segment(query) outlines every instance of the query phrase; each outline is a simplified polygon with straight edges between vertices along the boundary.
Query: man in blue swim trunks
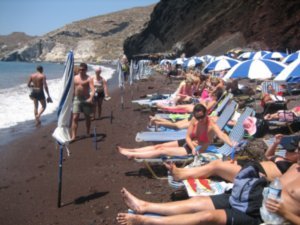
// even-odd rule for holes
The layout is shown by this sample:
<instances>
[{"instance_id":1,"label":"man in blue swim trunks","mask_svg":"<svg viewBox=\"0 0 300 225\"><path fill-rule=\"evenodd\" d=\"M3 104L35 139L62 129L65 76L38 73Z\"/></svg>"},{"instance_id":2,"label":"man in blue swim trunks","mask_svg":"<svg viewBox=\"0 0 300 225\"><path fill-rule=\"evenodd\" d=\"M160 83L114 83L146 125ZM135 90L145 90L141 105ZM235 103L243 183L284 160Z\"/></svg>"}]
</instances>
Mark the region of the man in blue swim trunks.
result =
<instances>
[{"instance_id":1,"label":"man in blue swim trunks","mask_svg":"<svg viewBox=\"0 0 300 225\"><path fill-rule=\"evenodd\" d=\"M38 65L36 69L38 71L30 76L28 82L28 87L32 88L31 94L28 96L33 100L34 104L34 113L36 122L36 126L39 126L41 123L40 118L43 112L45 111L46 107L46 100L44 92L44 88L46 92L48 97L47 98L47 102L52 102L52 100L50 96L49 91L46 80L46 76L43 73L43 67ZM41 108L38 112L39 103L41 104Z\"/></svg>"},{"instance_id":2,"label":"man in blue swim trunks","mask_svg":"<svg viewBox=\"0 0 300 225\"><path fill-rule=\"evenodd\" d=\"M87 70L87 64L83 63L81 63L79 67L79 74L75 75L74 78L74 94L73 105L72 126L71 139L73 142L76 138L78 124L80 113L82 113L85 115L86 127L86 132L88 136L90 134L90 130L91 120L90 115L92 112L92 102L94 94L95 93L93 80L86 74Z\"/></svg>"}]
</instances>

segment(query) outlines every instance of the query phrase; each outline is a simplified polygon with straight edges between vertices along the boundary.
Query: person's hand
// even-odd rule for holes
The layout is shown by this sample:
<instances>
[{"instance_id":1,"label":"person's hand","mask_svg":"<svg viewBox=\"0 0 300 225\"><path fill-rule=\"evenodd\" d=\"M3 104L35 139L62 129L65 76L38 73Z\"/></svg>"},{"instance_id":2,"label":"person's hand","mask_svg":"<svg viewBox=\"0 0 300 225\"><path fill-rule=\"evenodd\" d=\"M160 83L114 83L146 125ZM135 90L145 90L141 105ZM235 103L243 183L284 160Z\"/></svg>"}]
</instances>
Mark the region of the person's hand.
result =
<instances>
[{"instance_id":1,"label":"person's hand","mask_svg":"<svg viewBox=\"0 0 300 225\"><path fill-rule=\"evenodd\" d=\"M281 140L283 136L283 134L276 134L275 137L275 142L276 144L280 144Z\"/></svg>"},{"instance_id":2,"label":"person's hand","mask_svg":"<svg viewBox=\"0 0 300 225\"><path fill-rule=\"evenodd\" d=\"M284 215L286 211L285 207L283 206L285 205L281 203L283 202L280 202L274 199L268 198L265 203L265 205L268 211L270 212L280 214L278 215L284 216Z\"/></svg>"},{"instance_id":3,"label":"person's hand","mask_svg":"<svg viewBox=\"0 0 300 225\"><path fill-rule=\"evenodd\" d=\"M110 96L105 96L104 100L108 101L112 98Z\"/></svg>"},{"instance_id":4,"label":"person's hand","mask_svg":"<svg viewBox=\"0 0 300 225\"><path fill-rule=\"evenodd\" d=\"M52 98L50 96L46 99L47 103L53 103Z\"/></svg>"}]
</instances>

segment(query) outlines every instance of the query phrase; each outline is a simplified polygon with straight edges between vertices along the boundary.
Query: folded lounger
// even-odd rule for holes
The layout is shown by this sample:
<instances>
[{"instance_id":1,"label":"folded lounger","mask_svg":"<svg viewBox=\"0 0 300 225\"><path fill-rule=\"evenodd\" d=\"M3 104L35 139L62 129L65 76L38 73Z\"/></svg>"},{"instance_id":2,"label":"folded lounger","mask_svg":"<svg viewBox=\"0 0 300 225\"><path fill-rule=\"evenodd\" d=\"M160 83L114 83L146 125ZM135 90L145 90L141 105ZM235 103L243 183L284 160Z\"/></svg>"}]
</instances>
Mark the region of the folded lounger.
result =
<instances>
[{"instance_id":1,"label":"folded lounger","mask_svg":"<svg viewBox=\"0 0 300 225\"><path fill-rule=\"evenodd\" d=\"M143 141L162 142L184 139L186 135L187 129L183 129L175 132L174 131L150 132L152 131L145 132L141 132L137 133L136 137L136 141L139 142ZM218 119L217 121L217 125L222 129L226 124L233 114L237 105L238 104L234 101L230 101L230 102Z\"/></svg>"}]
</instances>

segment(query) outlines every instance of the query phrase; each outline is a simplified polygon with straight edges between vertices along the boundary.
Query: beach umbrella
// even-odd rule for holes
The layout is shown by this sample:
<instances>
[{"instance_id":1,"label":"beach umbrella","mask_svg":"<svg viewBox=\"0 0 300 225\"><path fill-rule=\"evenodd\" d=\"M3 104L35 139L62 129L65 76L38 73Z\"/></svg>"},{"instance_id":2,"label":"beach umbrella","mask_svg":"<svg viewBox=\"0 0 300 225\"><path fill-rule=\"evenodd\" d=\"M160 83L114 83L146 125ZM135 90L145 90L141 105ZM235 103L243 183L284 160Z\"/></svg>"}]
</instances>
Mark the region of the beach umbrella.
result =
<instances>
[{"instance_id":1,"label":"beach umbrella","mask_svg":"<svg viewBox=\"0 0 300 225\"><path fill-rule=\"evenodd\" d=\"M300 59L300 52L298 52L300 51L296 52L286 56L282 61L282 62L287 64L291 63L296 60L299 59Z\"/></svg>"},{"instance_id":2,"label":"beach umbrella","mask_svg":"<svg viewBox=\"0 0 300 225\"><path fill-rule=\"evenodd\" d=\"M182 65L183 64L186 59L187 61L187 58L175 58L177 59L173 60L172 64L175 65Z\"/></svg>"},{"instance_id":3,"label":"beach umbrella","mask_svg":"<svg viewBox=\"0 0 300 225\"><path fill-rule=\"evenodd\" d=\"M229 70L223 79L226 80L230 78L243 78L256 79L260 79L262 80L271 78L271 77L279 74L285 67L285 65L279 62L270 60L262 59L257 59L253 60L249 60L241 62L237 64Z\"/></svg>"},{"instance_id":4,"label":"beach umbrella","mask_svg":"<svg viewBox=\"0 0 300 225\"><path fill-rule=\"evenodd\" d=\"M300 80L300 59L299 59L286 66L286 68L282 70L274 80L278 81L295 82L299 82Z\"/></svg>"},{"instance_id":5,"label":"beach umbrella","mask_svg":"<svg viewBox=\"0 0 300 225\"><path fill-rule=\"evenodd\" d=\"M162 65L164 65L168 62L172 64L173 60L167 59L162 59L159 64Z\"/></svg>"},{"instance_id":6,"label":"beach umbrella","mask_svg":"<svg viewBox=\"0 0 300 225\"><path fill-rule=\"evenodd\" d=\"M125 83L124 78L124 73L122 69L122 66L120 61L119 59L117 67L118 81L118 85L120 89L121 104L122 108L123 110L124 108L124 81Z\"/></svg>"},{"instance_id":7,"label":"beach umbrella","mask_svg":"<svg viewBox=\"0 0 300 225\"><path fill-rule=\"evenodd\" d=\"M224 58L218 59L212 62L205 66L205 68L203 70L204 73L207 73L211 71L218 71L227 70L231 68L235 65L239 63L239 61L228 57L226 58L222 57Z\"/></svg>"},{"instance_id":8,"label":"beach umbrella","mask_svg":"<svg viewBox=\"0 0 300 225\"><path fill-rule=\"evenodd\" d=\"M204 62L200 59L198 58L191 58L186 60L185 60L182 65L184 69L185 68L186 68L198 66Z\"/></svg>"},{"instance_id":9,"label":"beach umbrella","mask_svg":"<svg viewBox=\"0 0 300 225\"><path fill-rule=\"evenodd\" d=\"M246 52L242 54L237 58L240 60L244 60L255 59L259 59L266 54L270 52L266 51L258 51L256 52Z\"/></svg>"},{"instance_id":10,"label":"beach umbrella","mask_svg":"<svg viewBox=\"0 0 300 225\"><path fill-rule=\"evenodd\" d=\"M262 56L262 59L279 60L284 58L288 55L286 53L282 52L270 52Z\"/></svg>"},{"instance_id":11,"label":"beach umbrella","mask_svg":"<svg viewBox=\"0 0 300 225\"><path fill-rule=\"evenodd\" d=\"M210 63L210 62L214 61L215 57L216 56L209 55L205 55L198 58L201 60L206 64Z\"/></svg>"},{"instance_id":12,"label":"beach umbrella","mask_svg":"<svg viewBox=\"0 0 300 225\"><path fill-rule=\"evenodd\" d=\"M72 113L71 109L72 105L74 89L73 71L74 67L74 58L73 53L71 50L68 54L64 72L62 80L62 90L61 95L57 113L58 121L57 126L52 135L56 140L58 142L60 151L59 164L59 172L58 195L58 199L57 206L60 207L61 205L62 180L62 173L63 153L63 149L67 146L71 139L69 131L71 124L71 117Z\"/></svg>"}]
</instances>

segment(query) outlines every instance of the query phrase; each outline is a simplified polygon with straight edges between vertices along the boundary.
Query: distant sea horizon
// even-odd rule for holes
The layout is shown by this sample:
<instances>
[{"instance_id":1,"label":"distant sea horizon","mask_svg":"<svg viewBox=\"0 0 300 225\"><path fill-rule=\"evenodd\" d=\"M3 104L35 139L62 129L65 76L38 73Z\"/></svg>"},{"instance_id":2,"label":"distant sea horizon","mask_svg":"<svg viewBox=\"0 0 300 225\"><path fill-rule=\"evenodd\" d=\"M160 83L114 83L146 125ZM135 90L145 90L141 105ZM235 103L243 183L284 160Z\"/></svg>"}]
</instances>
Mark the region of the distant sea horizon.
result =
<instances>
[{"instance_id":1,"label":"distant sea horizon","mask_svg":"<svg viewBox=\"0 0 300 225\"><path fill-rule=\"evenodd\" d=\"M35 73L37 64L43 66L45 76L46 74L50 95L54 103L47 104L47 107L41 119L43 125L56 121L56 110L58 105L61 88L61 81L64 71L65 65L61 63L37 62L0 62L0 141L0 146L6 144L19 136L35 129L34 123L33 104L32 100L29 98L30 90L27 86L28 79L31 73ZM102 74L107 80L111 79L115 71L112 67L100 65L102 66ZM90 65L88 74L93 74L92 68Z\"/></svg>"}]
</instances>

